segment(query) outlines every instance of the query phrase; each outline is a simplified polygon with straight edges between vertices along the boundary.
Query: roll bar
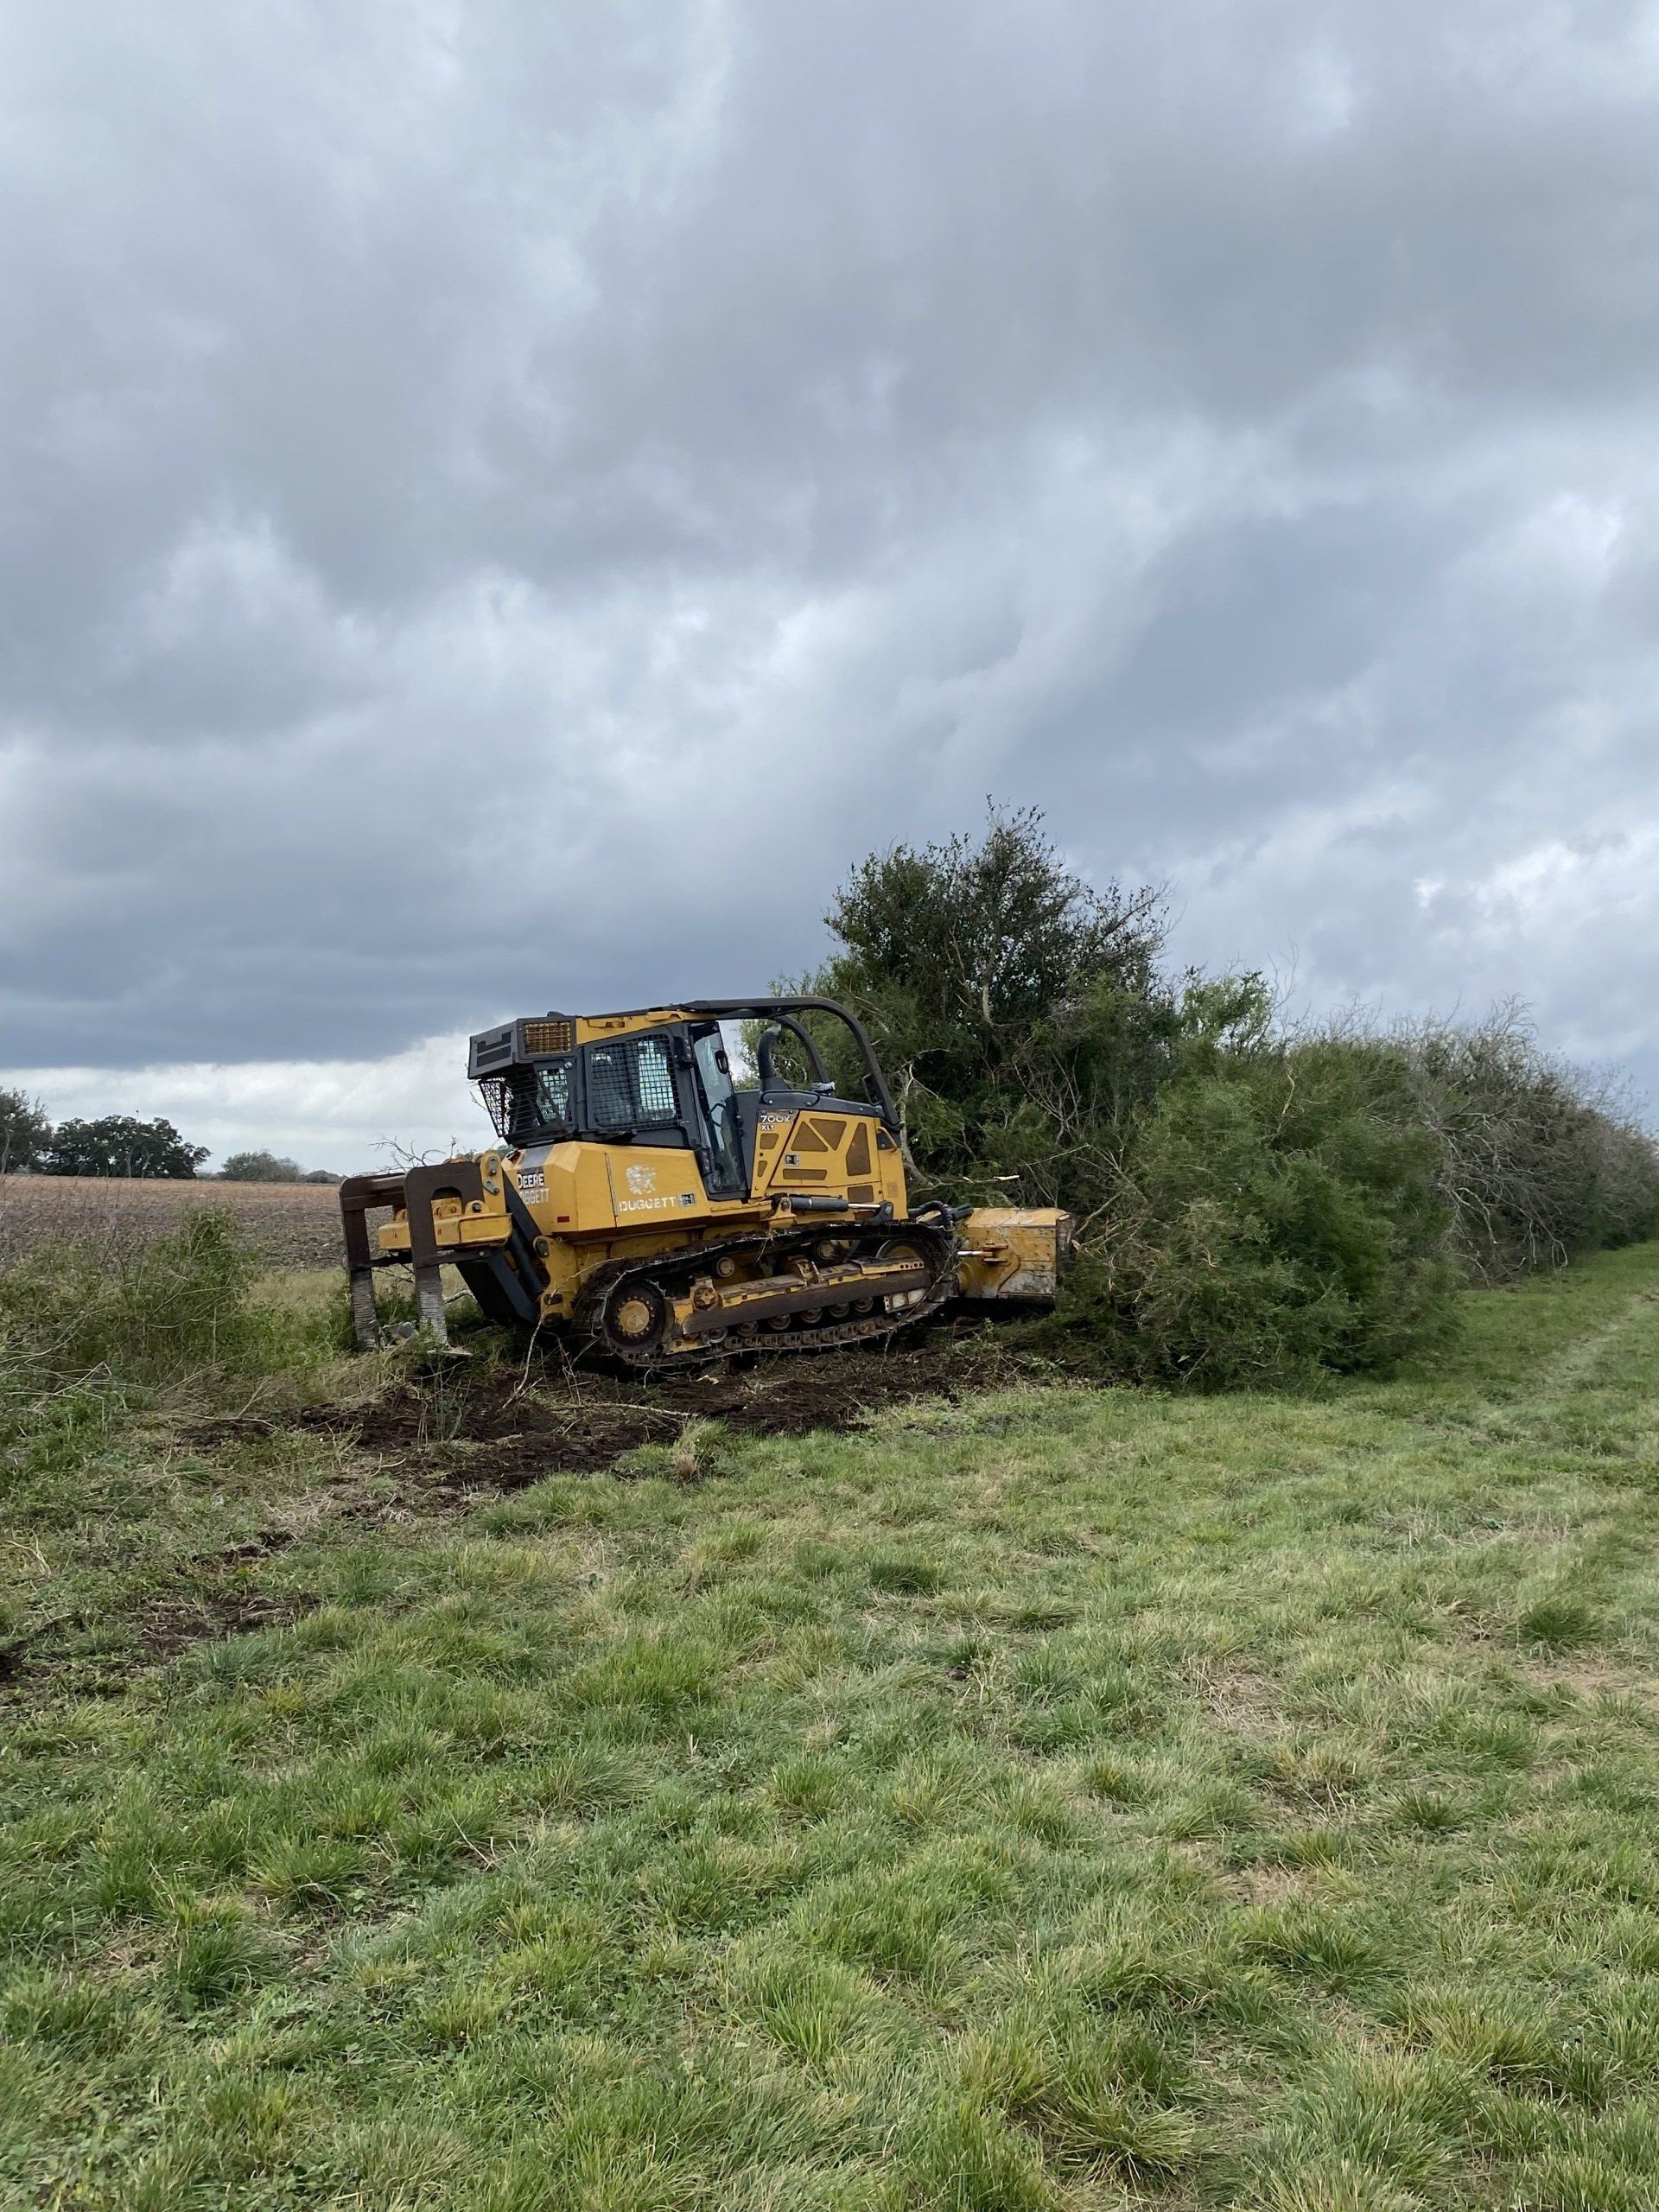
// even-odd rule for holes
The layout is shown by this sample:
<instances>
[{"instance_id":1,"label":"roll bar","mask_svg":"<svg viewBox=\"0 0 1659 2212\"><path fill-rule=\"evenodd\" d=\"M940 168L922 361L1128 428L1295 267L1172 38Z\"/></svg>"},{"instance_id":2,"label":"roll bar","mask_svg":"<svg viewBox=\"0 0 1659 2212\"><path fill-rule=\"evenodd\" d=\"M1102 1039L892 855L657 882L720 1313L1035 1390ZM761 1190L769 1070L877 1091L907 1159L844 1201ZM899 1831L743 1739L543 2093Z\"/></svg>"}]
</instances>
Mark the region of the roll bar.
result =
<instances>
[{"instance_id":1,"label":"roll bar","mask_svg":"<svg viewBox=\"0 0 1659 2212\"><path fill-rule=\"evenodd\" d=\"M831 1088L815 1041L801 1022L792 1015L780 1014L761 1031L756 1042L755 1056L761 1094L772 1090L774 1074L772 1048L774 1038L787 1031L800 1043L807 1059L813 1082L821 1089Z\"/></svg>"},{"instance_id":2,"label":"roll bar","mask_svg":"<svg viewBox=\"0 0 1659 2212\"><path fill-rule=\"evenodd\" d=\"M876 1105L883 1125L896 1137L899 1132L899 1116L869 1036L860 1020L843 1004L823 996L778 998L713 999L681 1001L685 1013L721 1020L776 1019L804 1044L818 1080L823 1080L822 1063L810 1037L793 1017L814 1011L840 1020L850 1033L859 1050L872 1103ZM768 1071L761 1071L763 1085Z\"/></svg>"}]
</instances>

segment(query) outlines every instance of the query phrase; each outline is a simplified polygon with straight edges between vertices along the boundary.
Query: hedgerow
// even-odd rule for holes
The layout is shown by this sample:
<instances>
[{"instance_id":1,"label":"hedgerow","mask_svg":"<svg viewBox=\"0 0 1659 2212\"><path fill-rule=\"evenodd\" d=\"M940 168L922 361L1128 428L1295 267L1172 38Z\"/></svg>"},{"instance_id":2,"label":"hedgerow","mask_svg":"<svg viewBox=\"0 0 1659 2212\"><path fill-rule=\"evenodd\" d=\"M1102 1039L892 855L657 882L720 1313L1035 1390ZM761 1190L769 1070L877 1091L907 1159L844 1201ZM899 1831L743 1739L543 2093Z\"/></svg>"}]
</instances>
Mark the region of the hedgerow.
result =
<instances>
[{"instance_id":1,"label":"hedgerow","mask_svg":"<svg viewBox=\"0 0 1659 2212\"><path fill-rule=\"evenodd\" d=\"M1470 1268L1483 1279L1505 1279L1541 1267L1559 1267L1585 1252L1634 1242L1659 1233L1659 1162L1653 1141L1618 1093L1543 1052L1521 1007L1510 1004L1479 1024L1461 1027L1432 1020L1397 1028L1389 1040L1407 1059L1419 1116L1438 1143L1440 1191L1452 1219L1456 1245Z\"/></svg>"},{"instance_id":2,"label":"hedgerow","mask_svg":"<svg viewBox=\"0 0 1659 2212\"><path fill-rule=\"evenodd\" d=\"M806 983L852 1005L870 1027L892 1080L918 1188L957 1198L1065 1205L1077 1223L1077 1250L1058 1324L1092 1360L1130 1376L1219 1384L1382 1368L1437 1346L1451 1328L1459 1281L1503 1278L1659 1232L1659 1151L1629 1109L1542 1051L1514 1007L1472 1027L1430 1020L1384 1032L1351 1020L1320 1031L1287 1029L1261 976L1172 976L1163 961L1163 903L1154 889L1092 888L1063 865L1034 811L992 818L984 836L872 855L855 868L826 918L839 947ZM830 1065L844 1045L825 1029Z\"/></svg>"}]
</instances>

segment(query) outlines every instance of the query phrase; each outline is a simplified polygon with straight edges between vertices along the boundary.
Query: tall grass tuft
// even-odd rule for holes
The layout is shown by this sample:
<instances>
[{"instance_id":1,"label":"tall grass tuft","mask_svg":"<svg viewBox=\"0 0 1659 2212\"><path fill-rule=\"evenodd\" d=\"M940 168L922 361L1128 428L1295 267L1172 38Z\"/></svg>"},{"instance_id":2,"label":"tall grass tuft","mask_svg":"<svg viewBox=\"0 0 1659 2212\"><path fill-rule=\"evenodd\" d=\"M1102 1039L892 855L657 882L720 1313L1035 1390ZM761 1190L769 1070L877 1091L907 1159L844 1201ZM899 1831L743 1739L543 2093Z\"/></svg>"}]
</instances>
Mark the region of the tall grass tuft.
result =
<instances>
[{"instance_id":1,"label":"tall grass tuft","mask_svg":"<svg viewBox=\"0 0 1659 2212\"><path fill-rule=\"evenodd\" d=\"M209 1207L190 1213L174 1233L144 1243L114 1236L42 1247L0 1274L0 1440L21 1440L47 1430L60 1438L94 1427L174 1386L264 1371L282 1357L281 1321L250 1298L257 1265L229 1212Z\"/></svg>"}]
</instances>

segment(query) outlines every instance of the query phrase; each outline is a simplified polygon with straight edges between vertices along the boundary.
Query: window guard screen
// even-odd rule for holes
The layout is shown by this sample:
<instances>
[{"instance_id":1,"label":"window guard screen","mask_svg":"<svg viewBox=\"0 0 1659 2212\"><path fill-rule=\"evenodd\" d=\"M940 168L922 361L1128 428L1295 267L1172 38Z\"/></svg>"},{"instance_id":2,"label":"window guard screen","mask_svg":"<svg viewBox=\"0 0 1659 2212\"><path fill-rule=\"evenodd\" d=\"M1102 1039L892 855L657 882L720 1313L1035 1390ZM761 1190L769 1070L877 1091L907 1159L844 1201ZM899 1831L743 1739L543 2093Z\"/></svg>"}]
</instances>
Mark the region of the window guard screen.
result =
<instances>
[{"instance_id":1,"label":"window guard screen","mask_svg":"<svg viewBox=\"0 0 1659 2212\"><path fill-rule=\"evenodd\" d=\"M679 1116L667 1040L649 1035L588 1048L587 1068L588 1118L597 1130L674 1126Z\"/></svg>"},{"instance_id":2,"label":"window guard screen","mask_svg":"<svg viewBox=\"0 0 1659 2212\"><path fill-rule=\"evenodd\" d=\"M572 1058L565 1056L532 1067L520 1065L481 1081L480 1087L499 1136L505 1142L518 1144L550 1132L569 1130L571 1126Z\"/></svg>"}]
</instances>

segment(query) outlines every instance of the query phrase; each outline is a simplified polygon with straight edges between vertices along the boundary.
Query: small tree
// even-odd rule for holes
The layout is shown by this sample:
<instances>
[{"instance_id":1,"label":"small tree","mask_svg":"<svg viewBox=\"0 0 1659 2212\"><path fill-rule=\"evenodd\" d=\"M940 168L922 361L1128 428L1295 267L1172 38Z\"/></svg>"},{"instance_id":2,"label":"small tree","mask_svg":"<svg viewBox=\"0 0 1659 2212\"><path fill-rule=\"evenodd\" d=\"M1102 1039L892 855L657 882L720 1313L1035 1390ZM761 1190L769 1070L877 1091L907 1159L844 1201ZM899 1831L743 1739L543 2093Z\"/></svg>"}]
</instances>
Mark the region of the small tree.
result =
<instances>
[{"instance_id":1,"label":"small tree","mask_svg":"<svg viewBox=\"0 0 1659 2212\"><path fill-rule=\"evenodd\" d=\"M163 1117L148 1122L130 1116L111 1115L93 1120L73 1119L60 1125L44 1157L49 1173L66 1175L121 1177L146 1179L194 1179L200 1163L208 1157L208 1147L189 1145L174 1126Z\"/></svg>"},{"instance_id":2,"label":"small tree","mask_svg":"<svg viewBox=\"0 0 1659 2212\"><path fill-rule=\"evenodd\" d=\"M0 1090L0 1173L26 1171L39 1166L52 1137L52 1128L39 1101L15 1090Z\"/></svg>"},{"instance_id":3,"label":"small tree","mask_svg":"<svg viewBox=\"0 0 1659 2212\"><path fill-rule=\"evenodd\" d=\"M1068 869L1045 832L1039 812L991 813L983 835L871 855L854 870L825 919L842 946L808 982L810 988L848 1002L869 1026L895 1093L913 1162L929 1180L1049 1202L1056 1197L1055 1166L1064 1158L1066 1202L1088 1214L1109 1181L1113 1127L1155 1086L1168 1055L1177 1000L1157 969L1163 918L1156 889L1095 888ZM851 1078L842 1034L825 1025L831 1072Z\"/></svg>"},{"instance_id":4,"label":"small tree","mask_svg":"<svg viewBox=\"0 0 1659 2212\"><path fill-rule=\"evenodd\" d=\"M289 1158L276 1155L267 1150L248 1150L232 1154L226 1157L219 1172L224 1179L269 1183L295 1183L305 1179L298 1163Z\"/></svg>"}]
</instances>

